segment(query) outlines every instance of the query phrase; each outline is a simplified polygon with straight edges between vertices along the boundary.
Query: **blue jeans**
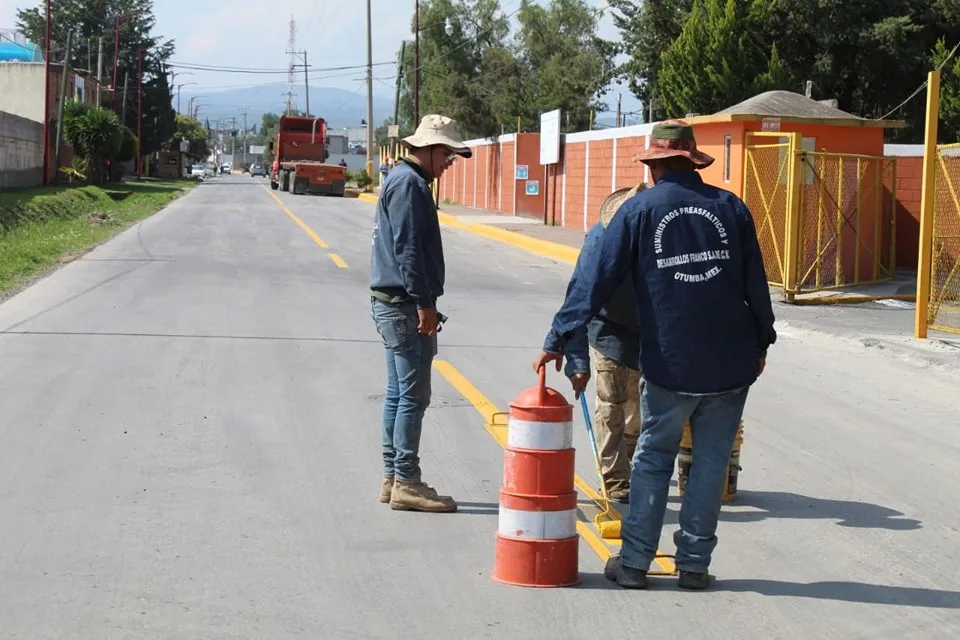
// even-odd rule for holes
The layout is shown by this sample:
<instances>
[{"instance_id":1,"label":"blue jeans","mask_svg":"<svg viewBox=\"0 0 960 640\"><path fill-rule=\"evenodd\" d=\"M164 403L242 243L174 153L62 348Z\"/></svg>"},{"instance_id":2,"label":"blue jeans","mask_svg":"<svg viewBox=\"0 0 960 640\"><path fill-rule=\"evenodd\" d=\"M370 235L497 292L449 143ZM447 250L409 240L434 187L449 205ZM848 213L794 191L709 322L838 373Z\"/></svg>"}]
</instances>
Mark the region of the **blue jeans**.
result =
<instances>
[{"instance_id":1,"label":"blue jeans","mask_svg":"<svg viewBox=\"0 0 960 640\"><path fill-rule=\"evenodd\" d=\"M728 464L748 393L748 387L726 393L706 395L687 395L670 392L646 380L641 400L642 430L634 457L630 491L630 513L623 523L621 561L624 566L647 570L656 555L666 508L669 487L685 423L690 422L693 441L693 461L683 497L679 518L679 529L674 535L677 568L682 571L707 572L717 542L716 531Z\"/></svg>"},{"instance_id":2,"label":"blue jeans","mask_svg":"<svg viewBox=\"0 0 960 640\"><path fill-rule=\"evenodd\" d=\"M417 332L419 321L416 306L412 303L392 304L372 299L372 316L385 348L387 377L385 398L382 416L382 449L384 477L395 477L402 481L419 482L421 478L419 451L423 418L431 398L431 369L433 359L437 352L437 335L425 336Z\"/></svg>"}]
</instances>

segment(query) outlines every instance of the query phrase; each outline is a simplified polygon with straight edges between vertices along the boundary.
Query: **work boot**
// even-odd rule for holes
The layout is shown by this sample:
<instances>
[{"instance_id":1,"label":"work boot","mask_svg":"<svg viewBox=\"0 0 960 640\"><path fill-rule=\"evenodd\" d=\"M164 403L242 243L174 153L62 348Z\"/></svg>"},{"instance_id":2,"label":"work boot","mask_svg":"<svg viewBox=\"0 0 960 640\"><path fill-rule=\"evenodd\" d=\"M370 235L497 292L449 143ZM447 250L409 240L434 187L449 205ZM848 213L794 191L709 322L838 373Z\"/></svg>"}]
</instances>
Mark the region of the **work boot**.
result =
<instances>
[{"instance_id":1,"label":"work boot","mask_svg":"<svg viewBox=\"0 0 960 640\"><path fill-rule=\"evenodd\" d=\"M624 504L629 504L629 497L630 491L629 486L625 487L621 486L608 491L608 495L610 499L616 502Z\"/></svg>"},{"instance_id":2,"label":"work boot","mask_svg":"<svg viewBox=\"0 0 960 640\"><path fill-rule=\"evenodd\" d=\"M609 557L604 568L604 575L608 580L615 581L621 587L629 589L647 589L647 571L622 565L620 555Z\"/></svg>"},{"instance_id":3,"label":"work boot","mask_svg":"<svg viewBox=\"0 0 960 640\"><path fill-rule=\"evenodd\" d=\"M434 488L422 482L410 482L397 479L394 485L390 502L391 509L400 510L446 513L457 511L457 505L452 497L439 495Z\"/></svg>"},{"instance_id":4,"label":"work boot","mask_svg":"<svg viewBox=\"0 0 960 640\"><path fill-rule=\"evenodd\" d=\"M381 486L379 499L381 503L389 503L391 500L393 487L395 480L393 476L383 478Z\"/></svg>"},{"instance_id":5,"label":"work boot","mask_svg":"<svg viewBox=\"0 0 960 640\"><path fill-rule=\"evenodd\" d=\"M702 572L680 571L678 579L678 587L683 589L692 590L706 590L709 584L709 576L707 572Z\"/></svg>"}]
</instances>

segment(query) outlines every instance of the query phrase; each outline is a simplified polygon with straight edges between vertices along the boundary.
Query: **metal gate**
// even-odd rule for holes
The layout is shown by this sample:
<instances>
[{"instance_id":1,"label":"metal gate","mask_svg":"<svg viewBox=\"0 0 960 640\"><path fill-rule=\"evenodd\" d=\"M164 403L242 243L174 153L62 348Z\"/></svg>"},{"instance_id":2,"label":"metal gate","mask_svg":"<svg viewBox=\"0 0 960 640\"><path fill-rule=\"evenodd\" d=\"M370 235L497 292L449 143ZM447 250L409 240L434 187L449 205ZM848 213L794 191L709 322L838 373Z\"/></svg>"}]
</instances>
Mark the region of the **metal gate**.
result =
<instances>
[{"instance_id":1,"label":"metal gate","mask_svg":"<svg viewBox=\"0 0 960 640\"><path fill-rule=\"evenodd\" d=\"M792 195L788 186L794 184L793 173L795 169L796 135L770 132L747 133L745 146L743 199L753 215L769 284L787 287L787 249L788 213L792 208Z\"/></svg>"},{"instance_id":2,"label":"metal gate","mask_svg":"<svg viewBox=\"0 0 960 640\"><path fill-rule=\"evenodd\" d=\"M876 156L803 151L799 155L800 172L799 201L800 234L799 238L797 292L809 292L892 279L895 273L896 159Z\"/></svg>"},{"instance_id":3,"label":"metal gate","mask_svg":"<svg viewBox=\"0 0 960 640\"><path fill-rule=\"evenodd\" d=\"M935 197L933 212L933 230L932 261L928 315L929 328L952 333L960 333L960 144L938 146Z\"/></svg>"}]
</instances>

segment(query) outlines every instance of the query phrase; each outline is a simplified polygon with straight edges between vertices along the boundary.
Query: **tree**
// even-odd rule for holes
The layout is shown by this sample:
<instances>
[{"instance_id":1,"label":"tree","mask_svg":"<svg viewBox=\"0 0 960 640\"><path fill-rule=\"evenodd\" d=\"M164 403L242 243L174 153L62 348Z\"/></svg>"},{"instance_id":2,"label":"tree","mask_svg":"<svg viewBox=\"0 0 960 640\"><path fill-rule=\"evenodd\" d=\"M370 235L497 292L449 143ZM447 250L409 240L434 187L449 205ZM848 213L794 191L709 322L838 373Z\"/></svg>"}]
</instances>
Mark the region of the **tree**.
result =
<instances>
[{"instance_id":1,"label":"tree","mask_svg":"<svg viewBox=\"0 0 960 640\"><path fill-rule=\"evenodd\" d=\"M180 149L180 142L185 139L189 144L189 156L199 159L205 158L209 155L208 138L208 132L204 125L194 118L178 113L175 118L175 130L169 141L170 148L176 150Z\"/></svg>"},{"instance_id":2,"label":"tree","mask_svg":"<svg viewBox=\"0 0 960 640\"><path fill-rule=\"evenodd\" d=\"M665 115L657 88L661 61L661 54L679 37L693 4L693 0L610 0L609 4L614 10L613 17L615 26L620 30L624 52L629 55L629 60L620 67L619 73L628 83L629 89L643 102L649 114L649 104L653 104L654 119L662 119Z\"/></svg>"},{"instance_id":3,"label":"tree","mask_svg":"<svg viewBox=\"0 0 960 640\"><path fill-rule=\"evenodd\" d=\"M943 66L941 73L941 96L938 135L938 140L943 143L954 143L960 141L960 59L955 57L948 60L950 52L945 41L941 39L936 44L932 56L932 66L937 67Z\"/></svg>"},{"instance_id":4,"label":"tree","mask_svg":"<svg viewBox=\"0 0 960 640\"><path fill-rule=\"evenodd\" d=\"M607 108L600 100L610 82L618 72L613 62L618 47L597 37L597 11L581 0L552 0L547 8L536 4L529 0L523 0L518 16L520 27L516 42L517 54L521 62L520 74L522 115L525 127L536 131L539 127L539 117L542 112L560 108L566 113L575 130L588 128L591 110L602 110Z\"/></svg>"},{"instance_id":5,"label":"tree","mask_svg":"<svg viewBox=\"0 0 960 640\"><path fill-rule=\"evenodd\" d=\"M93 182L100 183L104 180L104 166L106 161L117 159L123 149L125 136L129 130L124 127L114 112L84 103L69 100L64 106L63 131L65 138L77 154L88 160L90 168L94 171Z\"/></svg>"},{"instance_id":6,"label":"tree","mask_svg":"<svg viewBox=\"0 0 960 640\"><path fill-rule=\"evenodd\" d=\"M662 53L657 88L665 115L669 117L682 117L688 113L713 113L767 90L792 88L792 81L775 46L767 44L764 38L758 36L767 17L767 0L696 0L678 38Z\"/></svg>"},{"instance_id":7,"label":"tree","mask_svg":"<svg viewBox=\"0 0 960 640\"><path fill-rule=\"evenodd\" d=\"M505 89L495 83L502 76L504 59L515 62L506 42L509 31L509 21L502 13L498 0L423 0L420 10L420 72L421 76L420 107L421 117L429 113L442 113L456 120L462 134L467 137L479 137L499 134L503 115L495 110L500 104L493 99ZM403 78L399 111L401 132L412 131L418 125L413 120L413 101L415 64L413 47L407 45L401 65Z\"/></svg>"},{"instance_id":8,"label":"tree","mask_svg":"<svg viewBox=\"0 0 960 640\"><path fill-rule=\"evenodd\" d=\"M126 113L120 114L122 122L135 131L137 108L137 78L140 49L145 49L143 65L143 136L142 153L147 154L159 149L162 141L168 138L173 129L173 121L171 104L172 96L167 82L165 64L175 51L173 42L151 34L155 25L152 0L71 0L51 3L51 47L53 62L62 61L68 29L73 32L75 45L72 49L70 64L75 68L88 68L87 42L96 50L96 38L103 37L105 53L105 85L112 83L113 69L113 51L116 17L122 15L119 32L118 80L116 90L121 91L124 75L129 73L130 83ZM44 42L46 25L45 10L42 4L37 8L17 10L18 28L34 42ZM113 101L108 91L103 99L112 107ZM122 96L117 97L118 110L122 102Z\"/></svg>"}]
</instances>

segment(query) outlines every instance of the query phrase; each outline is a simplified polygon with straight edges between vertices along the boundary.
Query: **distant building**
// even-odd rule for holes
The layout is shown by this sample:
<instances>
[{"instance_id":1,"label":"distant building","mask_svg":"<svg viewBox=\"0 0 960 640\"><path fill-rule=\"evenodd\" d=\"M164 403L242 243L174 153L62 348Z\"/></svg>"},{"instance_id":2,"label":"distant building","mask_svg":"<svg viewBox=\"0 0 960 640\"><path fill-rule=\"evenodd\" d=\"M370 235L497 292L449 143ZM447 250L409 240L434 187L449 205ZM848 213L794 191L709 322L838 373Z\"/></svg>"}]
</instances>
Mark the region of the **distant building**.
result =
<instances>
[{"instance_id":1,"label":"distant building","mask_svg":"<svg viewBox=\"0 0 960 640\"><path fill-rule=\"evenodd\" d=\"M349 145L348 137L346 135L336 134L332 134L327 136L327 141L330 154L344 154L348 153Z\"/></svg>"},{"instance_id":2,"label":"distant building","mask_svg":"<svg viewBox=\"0 0 960 640\"><path fill-rule=\"evenodd\" d=\"M47 121L55 123L58 115L61 81L64 66L60 64L50 64L49 87L49 106L44 117L44 85L45 65L41 62L0 61L0 111L40 123ZM97 80L82 70L68 69L65 99L97 104ZM50 160L47 175L49 181L56 180L57 170L54 160L55 142L51 130L49 149ZM72 150L69 145L61 144L60 166L71 166L73 159ZM100 100L106 101L108 94L105 90Z\"/></svg>"}]
</instances>

